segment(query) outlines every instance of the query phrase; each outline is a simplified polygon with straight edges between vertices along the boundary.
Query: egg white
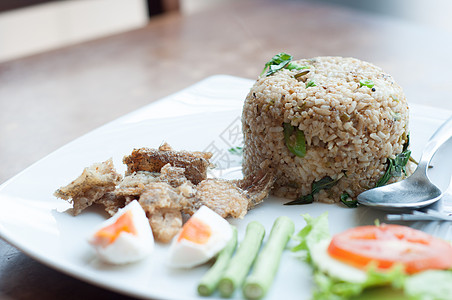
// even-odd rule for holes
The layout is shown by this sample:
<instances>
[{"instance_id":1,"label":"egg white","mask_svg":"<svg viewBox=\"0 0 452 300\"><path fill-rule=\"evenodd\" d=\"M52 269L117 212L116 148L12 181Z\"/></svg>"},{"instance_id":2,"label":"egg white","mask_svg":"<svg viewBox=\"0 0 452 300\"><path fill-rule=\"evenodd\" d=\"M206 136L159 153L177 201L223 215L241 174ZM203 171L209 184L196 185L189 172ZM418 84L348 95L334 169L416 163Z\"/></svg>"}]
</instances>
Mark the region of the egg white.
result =
<instances>
[{"instance_id":1,"label":"egg white","mask_svg":"<svg viewBox=\"0 0 452 300\"><path fill-rule=\"evenodd\" d=\"M123 264L135 262L141 260L150 255L154 248L154 240L152 231L144 211L138 201L134 200L126 206L118 211L115 215L102 223L87 240L94 248L98 256L102 261L113 264ZM128 232L121 232L114 242L106 246L101 245L96 241L95 236L96 232L103 228L115 223L117 219L127 211L131 211L132 215L132 222L136 230L136 235Z\"/></svg>"},{"instance_id":2,"label":"egg white","mask_svg":"<svg viewBox=\"0 0 452 300\"><path fill-rule=\"evenodd\" d=\"M226 246L227 242L232 238L232 230L230 224L223 218L212 210L205 206L203 206L190 218L195 218L210 226L211 234L207 242L203 244L199 244L185 239L178 240L181 232L178 233L173 239L169 250L168 265L172 267L181 268L190 268L205 263L213 257Z\"/></svg>"}]
</instances>

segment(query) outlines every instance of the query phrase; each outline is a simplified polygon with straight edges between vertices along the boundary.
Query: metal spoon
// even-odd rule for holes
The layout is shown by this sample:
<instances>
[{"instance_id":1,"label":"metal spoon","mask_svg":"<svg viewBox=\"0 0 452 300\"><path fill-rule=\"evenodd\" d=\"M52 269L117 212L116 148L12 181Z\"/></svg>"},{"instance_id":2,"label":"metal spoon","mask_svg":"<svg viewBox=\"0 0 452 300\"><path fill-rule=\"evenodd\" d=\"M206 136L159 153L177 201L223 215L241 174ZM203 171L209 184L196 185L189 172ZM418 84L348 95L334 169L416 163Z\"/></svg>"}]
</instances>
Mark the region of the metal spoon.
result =
<instances>
[{"instance_id":1,"label":"metal spoon","mask_svg":"<svg viewBox=\"0 0 452 300\"><path fill-rule=\"evenodd\" d=\"M399 211L409 209L418 209L431 204L439 200L441 196L441 190L430 181L427 174L427 170L431 159L441 145L445 143L452 135L452 117L451 117L441 125L430 138L422 153L419 163L414 173L406 179L399 182L368 190L358 195L357 199L360 204L390 211Z\"/></svg>"}]
</instances>

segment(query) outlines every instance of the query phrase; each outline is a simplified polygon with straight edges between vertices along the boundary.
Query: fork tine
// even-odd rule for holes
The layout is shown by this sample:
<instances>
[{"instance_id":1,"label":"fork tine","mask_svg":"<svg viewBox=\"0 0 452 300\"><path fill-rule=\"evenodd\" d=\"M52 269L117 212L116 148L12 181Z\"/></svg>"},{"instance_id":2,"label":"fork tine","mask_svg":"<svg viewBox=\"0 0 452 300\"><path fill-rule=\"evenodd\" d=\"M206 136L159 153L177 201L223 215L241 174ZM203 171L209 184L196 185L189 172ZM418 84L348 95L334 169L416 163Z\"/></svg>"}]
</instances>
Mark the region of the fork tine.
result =
<instances>
[{"instance_id":1,"label":"fork tine","mask_svg":"<svg viewBox=\"0 0 452 300\"><path fill-rule=\"evenodd\" d=\"M447 240L451 240L452 226L450 222L444 221L440 221L438 227L436 237L441 238Z\"/></svg>"},{"instance_id":2,"label":"fork tine","mask_svg":"<svg viewBox=\"0 0 452 300\"><path fill-rule=\"evenodd\" d=\"M452 221L452 216L448 216L441 213L435 210L430 211L432 212L413 211L412 213L404 214L388 214L386 215L386 219L390 221L439 221L437 220L446 221Z\"/></svg>"},{"instance_id":3,"label":"fork tine","mask_svg":"<svg viewBox=\"0 0 452 300\"><path fill-rule=\"evenodd\" d=\"M415 229L422 230L425 225L425 222L419 221L414 223L410 226Z\"/></svg>"},{"instance_id":4,"label":"fork tine","mask_svg":"<svg viewBox=\"0 0 452 300\"><path fill-rule=\"evenodd\" d=\"M440 221L433 221L431 222L426 222L423 227L422 230L423 231L430 234L436 237L439 230L439 225Z\"/></svg>"}]
</instances>

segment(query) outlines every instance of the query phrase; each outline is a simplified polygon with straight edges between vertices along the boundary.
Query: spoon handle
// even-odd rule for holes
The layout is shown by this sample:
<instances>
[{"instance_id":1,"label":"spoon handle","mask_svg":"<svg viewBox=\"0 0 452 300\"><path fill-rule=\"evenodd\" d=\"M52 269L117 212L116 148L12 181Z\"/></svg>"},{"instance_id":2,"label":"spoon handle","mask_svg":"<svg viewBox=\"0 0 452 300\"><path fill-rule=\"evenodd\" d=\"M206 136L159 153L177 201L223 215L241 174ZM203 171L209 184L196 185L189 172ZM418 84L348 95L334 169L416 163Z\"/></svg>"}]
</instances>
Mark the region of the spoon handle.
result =
<instances>
[{"instance_id":1,"label":"spoon handle","mask_svg":"<svg viewBox=\"0 0 452 300\"><path fill-rule=\"evenodd\" d=\"M431 159L438 149L442 145L452 136L452 117L448 118L434 133L430 138L422 153L419 163L419 167L423 166L422 167L426 172L426 170Z\"/></svg>"}]
</instances>

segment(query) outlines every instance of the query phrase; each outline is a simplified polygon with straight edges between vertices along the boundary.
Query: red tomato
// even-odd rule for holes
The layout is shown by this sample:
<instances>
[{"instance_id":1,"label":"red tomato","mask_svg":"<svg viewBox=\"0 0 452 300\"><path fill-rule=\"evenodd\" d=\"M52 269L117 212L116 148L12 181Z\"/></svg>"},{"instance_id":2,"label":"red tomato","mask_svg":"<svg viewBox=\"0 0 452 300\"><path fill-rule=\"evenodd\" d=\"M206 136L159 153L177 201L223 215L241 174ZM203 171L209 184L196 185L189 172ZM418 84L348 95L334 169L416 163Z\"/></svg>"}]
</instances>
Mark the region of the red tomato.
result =
<instances>
[{"instance_id":1,"label":"red tomato","mask_svg":"<svg viewBox=\"0 0 452 300\"><path fill-rule=\"evenodd\" d=\"M399 263L405 266L405 271L410 274L429 269L447 269L452 268L452 245L445 241L434 237L424 232L400 225L391 225L383 224L379 226L363 226L350 229L333 237L328 249L329 254L333 257L344 262L365 270L370 262L374 262L379 269L387 269L395 264Z\"/></svg>"}]
</instances>

